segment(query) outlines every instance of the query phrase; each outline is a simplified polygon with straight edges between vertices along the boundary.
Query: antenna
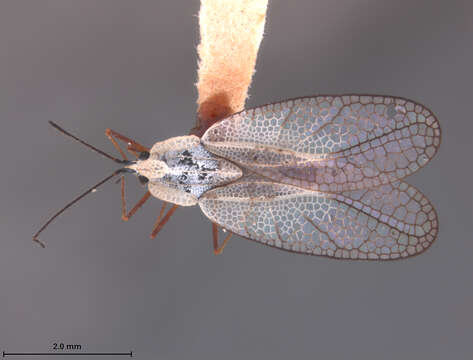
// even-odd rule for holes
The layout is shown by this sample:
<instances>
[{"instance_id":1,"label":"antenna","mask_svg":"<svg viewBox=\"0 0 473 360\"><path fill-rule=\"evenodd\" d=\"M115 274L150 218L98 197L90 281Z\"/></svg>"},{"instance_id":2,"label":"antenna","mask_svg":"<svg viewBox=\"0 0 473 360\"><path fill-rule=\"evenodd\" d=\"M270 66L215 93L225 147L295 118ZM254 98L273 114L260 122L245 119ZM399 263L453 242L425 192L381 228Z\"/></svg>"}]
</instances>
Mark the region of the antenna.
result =
<instances>
[{"instance_id":1,"label":"antenna","mask_svg":"<svg viewBox=\"0 0 473 360\"><path fill-rule=\"evenodd\" d=\"M57 212L51 217L47 220L45 224L40 228L38 232L33 235L33 241L37 242L40 246L44 248L45 244L39 240L38 236L49 226L51 222L73 205L90 193L93 192L100 186L121 173L130 172L134 172L133 170L126 168L122 168L117 170L96 184L74 199ZM110 159L117 163L127 165L134 163L133 161L123 160L117 158L91 145L65 130L55 123L49 120L49 124L55 128L63 134L75 140L80 143L105 157Z\"/></svg>"},{"instance_id":2,"label":"antenna","mask_svg":"<svg viewBox=\"0 0 473 360\"><path fill-rule=\"evenodd\" d=\"M117 170L98 183L91 187L83 193L74 199L57 212L51 217L47 221L33 236L33 241L38 243L41 247L45 248L45 244L38 238L39 234L43 232L50 224L53 221L70 207L76 203L84 197L90 193L93 192L100 186L121 173L132 171L126 168L122 168Z\"/></svg>"},{"instance_id":3,"label":"antenna","mask_svg":"<svg viewBox=\"0 0 473 360\"><path fill-rule=\"evenodd\" d=\"M77 141L85 146L102 155L118 163L123 164L128 164L131 162L127 160L122 160L112 156L105 152L91 145L65 130L58 125L52 121L48 121L51 126L52 126L65 135Z\"/></svg>"}]
</instances>

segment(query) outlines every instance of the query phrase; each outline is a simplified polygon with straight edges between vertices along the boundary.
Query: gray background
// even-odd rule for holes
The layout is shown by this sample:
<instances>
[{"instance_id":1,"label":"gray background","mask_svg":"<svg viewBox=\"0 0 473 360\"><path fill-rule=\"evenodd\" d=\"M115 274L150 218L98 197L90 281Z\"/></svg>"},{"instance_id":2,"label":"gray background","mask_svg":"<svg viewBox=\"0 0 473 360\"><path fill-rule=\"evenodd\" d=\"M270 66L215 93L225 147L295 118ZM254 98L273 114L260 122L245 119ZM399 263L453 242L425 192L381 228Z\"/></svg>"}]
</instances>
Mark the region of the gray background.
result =
<instances>
[{"instance_id":1,"label":"gray background","mask_svg":"<svg viewBox=\"0 0 473 360\"><path fill-rule=\"evenodd\" d=\"M198 42L198 1L36 1L1 0L0 5L0 105L2 170L0 180L0 348L5 351L50 351L53 342L81 344L86 351L131 351L140 359L313 359L471 359L473 355L473 263L471 167L472 117L473 7L469 1L316 0L272 1L248 107L307 94L356 92L398 95L418 100L433 109L442 124L443 141L439 154L426 168L408 179L431 199L441 219L438 240L426 254L409 260L388 263L346 262L286 253L234 237L221 257L212 255L210 224L197 208L180 209L155 241L148 238L161 202L152 200L127 224L120 220L119 185L109 184L62 216L42 236L48 247L43 250L31 242L31 236L48 216L76 195L115 169L116 165L58 134L46 122L51 119L101 148L115 152L103 133L107 126L149 145L172 136L187 134L195 119L196 46ZM130 203L144 191L132 176L127 186Z\"/></svg>"}]
</instances>

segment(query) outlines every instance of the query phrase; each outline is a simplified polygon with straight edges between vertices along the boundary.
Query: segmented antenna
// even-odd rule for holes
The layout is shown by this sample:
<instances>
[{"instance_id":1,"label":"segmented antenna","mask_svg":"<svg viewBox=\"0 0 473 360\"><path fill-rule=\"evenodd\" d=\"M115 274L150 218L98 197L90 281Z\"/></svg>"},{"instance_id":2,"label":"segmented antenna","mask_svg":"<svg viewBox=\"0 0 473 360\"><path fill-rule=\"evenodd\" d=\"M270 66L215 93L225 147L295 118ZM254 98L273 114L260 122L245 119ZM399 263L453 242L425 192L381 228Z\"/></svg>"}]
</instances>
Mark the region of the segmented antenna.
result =
<instances>
[{"instance_id":1,"label":"segmented antenna","mask_svg":"<svg viewBox=\"0 0 473 360\"><path fill-rule=\"evenodd\" d=\"M39 234L43 232L50 224L53 221L60 215L70 207L76 203L88 194L95 191L98 187L105 183L116 176L121 173L128 172L132 172L132 170L126 168L122 168L117 170L107 177L96 184L74 199L57 212L40 228L38 232L33 235L33 241L38 243L43 249L46 245L38 239ZM49 120L49 124L65 135L79 142L80 143L105 157L110 159L117 163L127 165L133 163L132 161L124 160L119 159L91 145L65 130L55 123Z\"/></svg>"},{"instance_id":2,"label":"segmented antenna","mask_svg":"<svg viewBox=\"0 0 473 360\"><path fill-rule=\"evenodd\" d=\"M77 141L85 146L102 155L118 163L123 164L128 164L131 163L127 160L125 160L119 159L111 155L82 140L74 135L65 130L58 125L52 121L48 121L51 126L52 126L65 135Z\"/></svg>"},{"instance_id":3,"label":"segmented antenna","mask_svg":"<svg viewBox=\"0 0 473 360\"><path fill-rule=\"evenodd\" d=\"M127 169L124 168L116 170L116 171L99 182L74 199L53 215L39 230L39 231L35 233L33 237L33 241L38 243L41 247L45 248L45 244L38 238L39 234L43 232L50 224L53 221L61 214L88 194L93 192L100 186L121 173L129 171Z\"/></svg>"}]
</instances>

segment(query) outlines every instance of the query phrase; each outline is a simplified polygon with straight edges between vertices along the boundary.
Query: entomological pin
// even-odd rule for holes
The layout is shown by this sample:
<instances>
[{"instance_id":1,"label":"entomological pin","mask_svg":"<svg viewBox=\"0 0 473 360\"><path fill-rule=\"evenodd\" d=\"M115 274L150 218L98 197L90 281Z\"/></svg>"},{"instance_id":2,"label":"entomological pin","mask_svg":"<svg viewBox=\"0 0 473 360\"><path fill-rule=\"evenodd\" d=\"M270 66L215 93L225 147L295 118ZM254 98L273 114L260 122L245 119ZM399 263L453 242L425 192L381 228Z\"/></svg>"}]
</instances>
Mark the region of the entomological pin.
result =
<instances>
[{"instance_id":1,"label":"entomological pin","mask_svg":"<svg viewBox=\"0 0 473 360\"><path fill-rule=\"evenodd\" d=\"M156 236L178 207L198 205L213 224L214 252L220 253L230 235L234 234L274 247L293 252L346 259L387 260L404 258L422 253L434 242L438 231L438 219L432 204L423 194L402 180L427 164L437 152L441 141L440 123L431 111L419 103L398 97L370 95L324 95L289 100L262 106L236 113L208 127L201 137L194 135L176 137L154 144L150 149L112 130L107 130L106 134L124 159L115 158L73 136L54 124L57 129L123 166L74 200L52 217L33 237L36 242L40 233L63 211L111 178L121 175L122 203L122 219L127 220L152 196L173 205L166 213L163 205L151 235ZM137 204L127 213L124 197L124 173L135 174L148 190ZM227 238L219 246L217 225L229 232ZM123 141L135 159L130 161L117 142Z\"/></svg>"}]
</instances>

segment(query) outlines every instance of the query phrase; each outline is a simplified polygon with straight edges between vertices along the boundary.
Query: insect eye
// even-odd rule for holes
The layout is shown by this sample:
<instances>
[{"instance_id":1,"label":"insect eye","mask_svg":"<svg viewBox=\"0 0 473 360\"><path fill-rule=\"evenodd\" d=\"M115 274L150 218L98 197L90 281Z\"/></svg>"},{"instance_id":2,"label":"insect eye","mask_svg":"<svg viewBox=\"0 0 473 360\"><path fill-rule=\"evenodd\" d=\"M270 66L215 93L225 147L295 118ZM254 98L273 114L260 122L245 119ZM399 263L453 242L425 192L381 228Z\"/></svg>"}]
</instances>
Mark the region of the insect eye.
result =
<instances>
[{"instance_id":1,"label":"insect eye","mask_svg":"<svg viewBox=\"0 0 473 360\"><path fill-rule=\"evenodd\" d=\"M138 157L140 161L141 160L147 160L149 158L150 154L149 152L145 151L144 151L140 153Z\"/></svg>"},{"instance_id":2,"label":"insect eye","mask_svg":"<svg viewBox=\"0 0 473 360\"><path fill-rule=\"evenodd\" d=\"M146 177L142 175L139 175L138 178L139 182L143 185L148 183L149 181L150 180Z\"/></svg>"}]
</instances>

